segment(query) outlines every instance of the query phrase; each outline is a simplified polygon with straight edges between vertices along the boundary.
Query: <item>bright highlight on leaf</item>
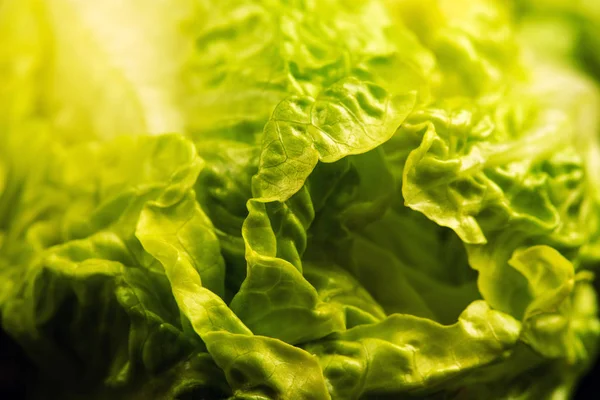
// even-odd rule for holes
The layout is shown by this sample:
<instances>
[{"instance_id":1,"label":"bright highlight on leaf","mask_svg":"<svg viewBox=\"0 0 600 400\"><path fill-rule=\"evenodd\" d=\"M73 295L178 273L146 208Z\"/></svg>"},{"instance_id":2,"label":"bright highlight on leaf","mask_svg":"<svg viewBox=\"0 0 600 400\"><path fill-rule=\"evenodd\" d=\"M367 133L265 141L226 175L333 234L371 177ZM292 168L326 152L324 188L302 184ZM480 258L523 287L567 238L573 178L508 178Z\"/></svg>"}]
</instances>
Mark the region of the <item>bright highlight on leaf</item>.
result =
<instances>
[{"instance_id":1,"label":"bright highlight on leaf","mask_svg":"<svg viewBox=\"0 0 600 400\"><path fill-rule=\"evenodd\" d=\"M372 399L567 399L597 357L600 326L594 271L600 263L600 51L599 10L590 3L541 0L490 1L486 0L182 0L166 1L0 0L0 287L0 324L36 367L30 398L95 399L367 400Z\"/></svg>"}]
</instances>

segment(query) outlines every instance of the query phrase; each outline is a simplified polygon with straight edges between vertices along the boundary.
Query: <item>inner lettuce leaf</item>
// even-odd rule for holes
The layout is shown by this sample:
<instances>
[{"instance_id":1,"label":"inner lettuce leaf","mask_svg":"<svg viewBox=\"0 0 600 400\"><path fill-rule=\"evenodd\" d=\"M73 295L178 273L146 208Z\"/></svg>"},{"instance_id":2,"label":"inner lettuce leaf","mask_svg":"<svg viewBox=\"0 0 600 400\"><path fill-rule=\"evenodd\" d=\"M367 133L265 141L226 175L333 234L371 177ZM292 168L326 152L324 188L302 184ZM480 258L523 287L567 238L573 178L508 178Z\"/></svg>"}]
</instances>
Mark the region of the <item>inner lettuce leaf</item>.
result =
<instances>
[{"instance_id":1,"label":"inner lettuce leaf","mask_svg":"<svg viewBox=\"0 0 600 400\"><path fill-rule=\"evenodd\" d=\"M540 19L539 1L435 0L256 0L141 2L62 0L0 0L0 239L0 323L36 367L29 398L94 399L273 399L567 399L597 356L600 332L594 272L600 261L600 93L591 75L584 75L572 41L543 49L527 25ZM585 14L574 6L568 24L571 34Z\"/></svg>"}]
</instances>

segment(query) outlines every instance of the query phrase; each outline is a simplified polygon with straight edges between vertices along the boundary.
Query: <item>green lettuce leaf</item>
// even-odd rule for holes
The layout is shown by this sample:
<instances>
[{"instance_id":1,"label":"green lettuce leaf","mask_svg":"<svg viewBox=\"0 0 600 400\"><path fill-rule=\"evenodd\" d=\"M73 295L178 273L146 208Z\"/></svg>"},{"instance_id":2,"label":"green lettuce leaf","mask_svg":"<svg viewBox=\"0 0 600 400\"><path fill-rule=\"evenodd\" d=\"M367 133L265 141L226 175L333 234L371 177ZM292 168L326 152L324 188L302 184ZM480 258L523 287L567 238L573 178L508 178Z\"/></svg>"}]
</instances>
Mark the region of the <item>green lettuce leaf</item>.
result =
<instances>
[{"instance_id":1,"label":"green lettuce leaf","mask_svg":"<svg viewBox=\"0 0 600 400\"><path fill-rule=\"evenodd\" d=\"M593 230L588 229L587 221L597 218L597 205L593 166L597 156L589 152L597 128L594 107L580 102L587 101L597 105L597 92L575 76L560 75L570 86L570 97L562 94L552 85L527 86L527 92L514 88L519 97L509 107L493 105L465 107L463 102L453 103L414 114L415 121L403 126L412 135L421 134L421 144L407 156L403 179L403 195L408 206L423 213L438 224L452 228L468 246L469 260L472 267L479 271L479 288L484 298L499 309L521 316L527 299L517 297L524 283L514 271L507 267L507 261L517 247L535 244L548 244L556 247L565 254L575 255L583 247L595 242ZM539 77L554 77L555 70L541 71ZM501 275L504 285L498 285L497 280ZM515 296L506 296L506 290L514 292Z\"/></svg>"},{"instance_id":2,"label":"green lettuce leaf","mask_svg":"<svg viewBox=\"0 0 600 400\"><path fill-rule=\"evenodd\" d=\"M14 233L23 243L16 239L5 242L2 250L4 291L0 307L3 327L20 342L44 373L55 381L47 390L57 396L71 396L75 393L124 398L143 398L149 394L173 398L186 393L226 393L230 390L221 371L215 365L195 335L189 335L188 320L183 319L166 274L143 248L134 235L140 214L148 201L169 203L189 193L198 173L200 165L193 145L178 135L153 138L124 138L102 146L82 146L66 151L60 161L52 164L53 170L44 175L31 175L21 194L23 207L14 219L28 221L24 231L17 229ZM46 186L48 193L60 193L70 207L27 208L28 201L48 200L52 205L53 197L38 197ZM202 264L197 266L211 288L219 293L223 287L223 268L211 271Z\"/></svg>"},{"instance_id":3,"label":"green lettuce leaf","mask_svg":"<svg viewBox=\"0 0 600 400\"><path fill-rule=\"evenodd\" d=\"M517 341L520 328L519 322L504 314L491 310L485 302L478 301L471 304L463 313L456 324L444 327L429 320L405 315L393 315L378 323L353 328L324 340L307 346L308 351L317 354L329 383L333 388L333 398L356 399L380 393L414 393L424 389L439 389L447 381L453 381L470 370L502 359L504 352L512 347Z\"/></svg>"}]
</instances>

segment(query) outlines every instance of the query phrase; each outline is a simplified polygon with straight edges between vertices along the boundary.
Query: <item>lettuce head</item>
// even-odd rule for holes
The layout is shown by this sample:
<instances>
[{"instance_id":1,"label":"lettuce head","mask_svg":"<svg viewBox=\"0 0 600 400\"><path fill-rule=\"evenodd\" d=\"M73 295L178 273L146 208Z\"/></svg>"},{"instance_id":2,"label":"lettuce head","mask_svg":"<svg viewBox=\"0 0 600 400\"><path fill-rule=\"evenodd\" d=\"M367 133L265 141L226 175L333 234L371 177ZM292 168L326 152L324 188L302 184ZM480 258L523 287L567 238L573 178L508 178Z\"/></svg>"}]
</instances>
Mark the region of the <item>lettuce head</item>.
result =
<instances>
[{"instance_id":1,"label":"lettuce head","mask_svg":"<svg viewBox=\"0 0 600 400\"><path fill-rule=\"evenodd\" d=\"M592 39L596 24L577 24L584 12L559 13L562 1L542 13L539 1L443 0L129 0L0 0L0 324L36 367L28 396L43 399L369 400L380 399L567 399L597 356L600 332L594 273L600 261L600 94L592 68L584 68L580 56L600 60L598 45L579 54L580 34ZM571 33L546 46L540 31L554 27Z\"/></svg>"}]
</instances>

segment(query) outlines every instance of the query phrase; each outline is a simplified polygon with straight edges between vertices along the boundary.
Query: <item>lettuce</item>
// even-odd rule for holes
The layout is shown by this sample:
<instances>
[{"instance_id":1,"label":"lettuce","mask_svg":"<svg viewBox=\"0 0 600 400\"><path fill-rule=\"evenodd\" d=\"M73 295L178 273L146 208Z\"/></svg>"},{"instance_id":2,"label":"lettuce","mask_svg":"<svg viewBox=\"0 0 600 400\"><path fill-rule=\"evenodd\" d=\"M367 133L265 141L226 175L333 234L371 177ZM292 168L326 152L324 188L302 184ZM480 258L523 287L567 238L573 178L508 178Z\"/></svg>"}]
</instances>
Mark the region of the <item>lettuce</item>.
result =
<instances>
[{"instance_id":1,"label":"lettuce","mask_svg":"<svg viewBox=\"0 0 600 400\"><path fill-rule=\"evenodd\" d=\"M91 2L80 0L0 0L0 228L0 320L2 327L25 351L40 373L32 379L31 398L100 399L409 399L568 398L597 355L600 327L593 270L600 264L600 93L593 76L576 61L577 39L542 50L529 23L537 17L534 2L505 3L480 0L252 1Z\"/></svg>"}]
</instances>

